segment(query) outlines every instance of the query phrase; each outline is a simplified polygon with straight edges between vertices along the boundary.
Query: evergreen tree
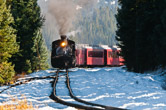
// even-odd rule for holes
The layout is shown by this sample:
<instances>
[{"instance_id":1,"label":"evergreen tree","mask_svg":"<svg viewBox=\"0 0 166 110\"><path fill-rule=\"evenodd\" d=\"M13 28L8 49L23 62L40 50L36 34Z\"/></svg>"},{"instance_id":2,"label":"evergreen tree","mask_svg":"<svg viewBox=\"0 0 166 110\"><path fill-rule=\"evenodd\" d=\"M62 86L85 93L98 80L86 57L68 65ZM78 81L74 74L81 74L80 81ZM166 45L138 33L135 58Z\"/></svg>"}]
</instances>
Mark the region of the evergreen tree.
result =
<instances>
[{"instance_id":1,"label":"evergreen tree","mask_svg":"<svg viewBox=\"0 0 166 110\"><path fill-rule=\"evenodd\" d=\"M113 12L110 7L106 6L107 7L100 7L94 10L92 14L87 16L84 15L84 13L79 16L79 21L76 25L77 29L75 30L78 30L78 26L81 32L76 35L77 37L72 38L78 43L96 44L114 45L116 45L115 33L116 29L116 20Z\"/></svg>"},{"instance_id":2,"label":"evergreen tree","mask_svg":"<svg viewBox=\"0 0 166 110\"><path fill-rule=\"evenodd\" d=\"M131 0L119 0L121 7L118 11L118 15L116 16L118 24L117 25L118 30L117 33L117 37L116 37L120 44L119 43L119 47L120 47L122 51L121 50L121 54L125 60L124 64L126 65L129 70L133 70L133 66L135 61L136 54L135 51L136 47L135 49L135 43L136 27L136 16L135 1Z\"/></svg>"},{"instance_id":3,"label":"evergreen tree","mask_svg":"<svg viewBox=\"0 0 166 110\"><path fill-rule=\"evenodd\" d=\"M158 11L155 11L157 12L155 13L160 15L159 20L160 18L160 23L159 23L155 26L155 30L154 30L156 33L157 38L159 35L160 37L158 39L159 44L157 50L156 48L157 52L156 51L157 55L157 58L160 64L162 64L162 67L166 67L166 56L165 58L166 52L166 1L161 1L157 3L157 2L156 0L156 4L158 8Z\"/></svg>"},{"instance_id":4,"label":"evergreen tree","mask_svg":"<svg viewBox=\"0 0 166 110\"><path fill-rule=\"evenodd\" d=\"M46 45L44 40L40 31L38 31L37 36L35 40L35 44L34 48L33 48L35 52L33 56L34 56L33 59L32 67L34 67L31 69L36 70L43 70L48 68L49 67L48 63L47 59L48 61L48 53Z\"/></svg>"},{"instance_id":5,"label":"evergreen tree","mask_svg":"<svg viewBox=\"0 0 166 110\"><path fill-rule=\"evenodd\" d=\"M12 13L14 17L15 23L13 26L16 30L17 28L17 42L19 43L20 47L20 52L13 57L12 60L15 65L15 69L18 73L25 72L30 73L36 69L36 67L32 67L35 65L33 63L35 62L34 59L36 51L36 49L34 49L36 44L37 35L38 29L39 31L41 27L43 22L43 19L40 14L40 9L37 3L37 0L13 0L12 3Z\"/></svg>"},{"instance_id":6,"label":"evergreen tree","mask_svg":"<svg viewBox=\"0 0 166 110\"><path fill-rule=\"evenodd\" d=\"M3 2L3 0L0 0L0 4L4 3Z\"/></svg>"},{"instance_id":7,"label":"evergreen tree","mask_svg":"<svg viewBox=\"0 0 166 110\"><path fill-rule=\"evenodd\" d=\"M119 0L121 7L117 16L118 26L117 36L117 40L120 42L119 46L121 47L122 51L122 55L125 59L125 63L128 69L137 72L144 72L144 71L157 69L160 66L165 67L166 65L165 53L166 47L166 37L165 39L166 33L165 23L166 15L166 1L161 1L153 0L147 1L149 0L139 0L135 1L125 0Z\"/></svg>"},{"instance_id":8,"label":"evergreen tree","mask_svg":"<svg viewBox=\"0 0 166 110\"><path fill-rule=\"evenodd\" d=\"M16 35L13 33L15 33L15 29L14 29L10 26L14 21L11 13L10 12L10 8L7 8L6 3L1 1L0 4L0 83L5 83L11 80L12 76L14 76L15 72L13 68L15 67L9 62L9 58L12 57L13 54L17 52L18 52L18 46L16 42Z\"/></svg>"}]
</instances>

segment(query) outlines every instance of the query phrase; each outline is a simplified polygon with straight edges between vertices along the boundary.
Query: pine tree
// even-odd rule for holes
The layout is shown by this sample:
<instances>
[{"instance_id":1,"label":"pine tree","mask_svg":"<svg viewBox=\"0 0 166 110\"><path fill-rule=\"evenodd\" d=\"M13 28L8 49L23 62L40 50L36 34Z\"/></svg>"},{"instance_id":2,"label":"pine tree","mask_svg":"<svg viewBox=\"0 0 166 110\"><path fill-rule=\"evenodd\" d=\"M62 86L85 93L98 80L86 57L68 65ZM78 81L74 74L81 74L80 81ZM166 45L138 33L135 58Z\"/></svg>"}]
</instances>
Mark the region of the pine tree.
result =
<instances>
[{"instance_id":1,"label":"pine tree","mask_svg":"<svg viewBox=\"0 0 166 110\"><path fill-rule=\"evenodd\" d=\"M15 65L15 69L18 73L25 72L30 73L35 70L33 69L35 68L33 63L35 62L34 59L35 56L36 50L34 49L36 44L35 40L36 40L38 29L39 31L43 23L43 19L40 14L40 9L37 3L37 0L13 0L12 3L12 13L14 17L15 23L13 26L16 30L17 28L17 42L19 43L20 47L20 52L13 57L12 60Z\"/></svg>"},{"instance_id":2,"label":"pine tree","mask_svg":"<svg viewBox=\"0 0 166 110\"><path fill-rule=\"evenodd\" d=\"M160 22L155 28L155 30L157 34L157 36L160 36L158 42L160 42L159 48L156 50L158 50L157 53L158 56L157 57L159 61L162 65L162 67L166 67L166 56L165 58L166 52L166 6L165 8L166 4L166 1L161 1L157 3L156 1L156 3L159 9L158 12L155 13L160 13Z\"/></svg>"},{"instance_id":3,"label":"pine tree","mask_svg":"<svg viewBox=\"0 0 166 110\"><path fill-rule=\"evenodd\" d=\"M155 50L154 46L157 44L155 43L157 36L153 36L153 31L154 25L156 25L155 21L157 17L156 16L154 12L154 9L156 8L153 7L154 3L154 1L138 1L136 5L137 5L136 12L137 17L136 20L137 21L136 26L137 31L136 34L136 39L137 37L135 44L137 47L136 54L136 60L135 65L137 65L133 68L137 68L135 70L139 72L143 72L147 70L153 70L160 64L157 64L156 59L156 55L154 50Z\"/></svg>"},{"instance_id":4,"label":"pine tree","mask_svg":"<svg viewBox=\"0 0 166 110\"><path fill-rule=\"evenodd\" d=\"M120 42L119 46L121 47L122 51L122 55L125 59L125 63L128 69L129 70L137 72L142 72L152 70L154 70L161 66L161 67L165 67L166 65L165 53L166 47L166 37L165 39L166 33L165 23L166 15L166 1L162 1L152 0L151 1L145 0L139 0L135 1L127 0L119 0L121 7L119 10L117 17L118 24L117 39Z\"/></svg>"},{"instance_id":5,"label":"pine tree","mask_svg":"<svg viewBox=\"0 0 166 110\"><path fill-rule=\"evenodd\" d=\"M136 31L136 16L135 1L131 0L119 0L121 7L118 11L118 13L116 17L118 22L117 27L118 29L116 33L117 35L116 39L119 41L119 47L122 49L121 54L125 60L124 64L127 66L128 70L133 70L133 66L135 63L135 58L137 53L134 51L136 50L135 46L135 42L136 38L135 39Z\"/></svg>"},{"instance_id":6,"label":"pine tree","mask_svg":"<svg viewBox=\"0 0 166 110\"><path fill-rule=\"evenodd\" d=\"M15 72L13 68L15 67L9 62L9 58L11 58L14 53L18 52L18 46L16 42L16 35L13 33L15 33L15 29L14 29L10 26L14 21L11 13L10 12L10 8L6 6L6 2L4 1L5 2L0 2L0 11L1 9L0 14L0 83L5 83L11 80L12 77L14 76Z\"/></svg>"},{"instance_id":7,"label":"pine tree","mask_svg":"<svg viewBox=\"0 0 166 110\"><path fill-rule=\"evenodd\" d=\"M0 0L0 6L3 2L3 0Z\"/></svg>"},{"instance_id":8,"label":"pine tree","mask_svg":"<svg viewBox=\"0 0 166 110\"><path fill-rule=\"evenodd\" d=\"M91 15L86 16L83 14L79 16L79 21L75 27L77 27L76 30L81 26L81 33L78 33L76 38L75 36L74 40L78 43L96 44L114 45L116 45L115 33L116 29L116 20L113 12L110 7L100 7L96 9L95 9Z\"/></svg>"},{"instance_id":9,"label":"pine tree","mask_svg":"<svg viewBox=\"0 0 166 110\"><path fill-rule=\"evenodd\" d=\"M166 65L166 60L165 56L166 52L165 50L166 50L165 44L166 40L165 36L166 36L165 20L166 18L166 1L162 0L162 1L153 0L155 1L147 1L142 3L141 1L140 3L142 7L144 3L144 10L147 10L142 14L146 15L145 27L148 27L148 29L144 29L140 30L143 31L147 30L146 34L147 36L148 43L147 50L149 54L148 55L148 61L152 64L146 67L148 68L145 69L155 69L161 66L161 67L165 67Z\"/></svg>"},{"instance_id":10,"label":"pine tree","mask_svg":"<svg viewBox=\"0 0 166 110\"><path fill-rule=\"evenodd\" d=\"M40 31L38 31L37 36L35 40L35 44L34 48L33 48L35 52L33 56L33 59L32 68L33 66L32 70L43 70L48 68L49 67L48 63L47 59L48 61L48 53L46 45L44 40Z\"/></svg>"}]
</instances>

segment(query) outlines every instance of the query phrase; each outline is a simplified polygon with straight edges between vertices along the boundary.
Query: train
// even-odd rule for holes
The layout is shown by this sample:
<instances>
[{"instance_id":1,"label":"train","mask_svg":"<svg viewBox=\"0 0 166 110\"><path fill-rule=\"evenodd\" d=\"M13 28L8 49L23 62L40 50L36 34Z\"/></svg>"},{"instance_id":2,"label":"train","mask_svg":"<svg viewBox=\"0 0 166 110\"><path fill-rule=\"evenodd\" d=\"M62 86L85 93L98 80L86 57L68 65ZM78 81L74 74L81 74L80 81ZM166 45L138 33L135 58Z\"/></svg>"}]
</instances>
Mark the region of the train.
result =
<instances>
[{"instance_id":1,"label":"train","mask_svg":"<svg viewBox=\"0 0 166 110\"><path fill-rule=\"evenodd\" d=\"M85 66L89 67L106 66L121 66L125 64L123 64L124 60L120 55L120 50L121 52L120 48L118 48L115 46L112 47L107 45L92 45L84 44L80 44L76 46L76 66Z\"/></svg>"},{"instance_id":2,"label":"train","mask_svg":"<svg viewBox=\"0 0 166 110\"><path fill-rule=\"evenodd\" d=\"M58 40L52 42L52 46L51 59L51 63L52 67L56 68L63 69L71 68L76 66L76 59L75 50L76 52L75 47L75 42L66 38L68 37L65 35L61 35L60 37L62 38Z\"/></svg>"},{"instance_id":3,"label":"train","mask_svg":"<svg viewBox=\"0 0 166 110\"><path fill-rule=\"evenodd\" d=\"M124 61L123 57L120 56L120 52L121 52L120 48L116 47L117 46L99 45L94 45L82 44L78 44L76 45L74 41L67 39L68 38L64 35L62 35L60 40L57 40L52 43L51 63L52 67L62 69L66 68L81 67L95 67L114 66L120 66L124 65Z\"/></svg>"}]
</instances>

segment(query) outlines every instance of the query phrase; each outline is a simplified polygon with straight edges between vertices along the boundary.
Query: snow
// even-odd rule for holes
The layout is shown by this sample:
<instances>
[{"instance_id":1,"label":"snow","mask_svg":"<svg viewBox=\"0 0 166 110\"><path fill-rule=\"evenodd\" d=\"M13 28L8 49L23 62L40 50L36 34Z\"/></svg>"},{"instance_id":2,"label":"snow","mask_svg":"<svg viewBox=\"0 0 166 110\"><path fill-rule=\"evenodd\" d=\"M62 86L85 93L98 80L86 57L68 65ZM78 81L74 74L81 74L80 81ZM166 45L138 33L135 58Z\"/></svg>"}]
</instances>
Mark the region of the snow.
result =
<instances>
[{"instance_id":1,"label":"snow","mask_svg":"<svg viewBox=\"0 0 166 110\"><path fill-rule=\"evenodd\" d=\"M123 67L106 67L104 68L78 68L70 69L69 75L72 89L74 94L75 95L80 98L87 101L105 105L136 110L165 110L166 106L166 91L162 87L165 82L165 76L162 75L163 71L158 71L145 74L140 74L131 72L127 72ZM38 106L38 110L77 110L74 108L65 106L57 103L50 99L49 97L52 91L51 83L50 82L54 79L44 79L40 80L35 80L25 84L11 88L1 94L0 95L0 106L4 101L10 103L10 97L17 97L21 100L22 94L26 96L27 100ZM74 103L78 103L69 97L68 91L65 84L65 76L60 77L57 85L57 95L61 98L67 101ZM27 77L37 77L54 75L56 70L54 69L48 69L50 70L36 72L26 76ZM5 87L0 87L0 91L7 87L8 86L3 86ZM63 72L59 74L64 74Z\"/></svg>"}]
</instances>

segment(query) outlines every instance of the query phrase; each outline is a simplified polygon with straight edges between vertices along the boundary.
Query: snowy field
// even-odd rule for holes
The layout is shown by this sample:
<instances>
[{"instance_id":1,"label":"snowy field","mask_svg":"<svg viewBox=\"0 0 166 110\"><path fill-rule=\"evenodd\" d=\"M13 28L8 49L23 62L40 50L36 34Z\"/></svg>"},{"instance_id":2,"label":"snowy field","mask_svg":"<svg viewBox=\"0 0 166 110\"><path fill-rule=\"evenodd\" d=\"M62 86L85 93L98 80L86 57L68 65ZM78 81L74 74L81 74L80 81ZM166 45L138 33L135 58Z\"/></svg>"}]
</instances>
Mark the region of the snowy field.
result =
<instances>
[{"instance_id":1,"label":"snowy field","mask_svg":"<svg viewBox=\"0 0 166 110\"><path fill-rule=\"evenodd\" d=\"M124 108L135 110L166 110L166 90L164 90L164 81L166 78L166 76L160 76L165 72L157 71L150 74L140 74L128 72L120 67L111 67L109 68L99 68L83 69L79 68L71 69L72 72L69 72L70 81L71 83L71 87L75 95L84 100L92 102L109 106ZM58 109L67 110L76 110L73 108L69 107L53 102L49 97L52 91L51 83L52 79L44 79L42 80L37 80L29 82L29 83L14 87L0 94L0 104L5 101L8 101L8 104L11 96L20 98L23 93L26 96L27 100L38 106L39 110L60 110ZM60 77L57 86L57 95L69 102L78 103L69 97L67 89L65 83L65 77ZM36 77L53 75L55 70L45 70L47 71L42 71L30 74L30 75L26 77ZM7 87L0 87L0 91L1 90ZM12 96L7 95L9 94Z\"/></svg>"}]
</instances>

